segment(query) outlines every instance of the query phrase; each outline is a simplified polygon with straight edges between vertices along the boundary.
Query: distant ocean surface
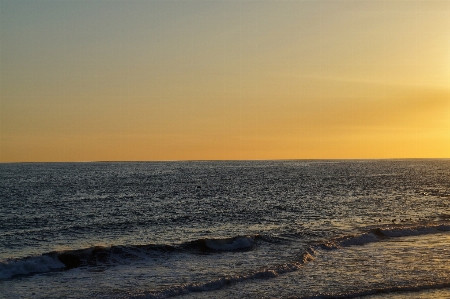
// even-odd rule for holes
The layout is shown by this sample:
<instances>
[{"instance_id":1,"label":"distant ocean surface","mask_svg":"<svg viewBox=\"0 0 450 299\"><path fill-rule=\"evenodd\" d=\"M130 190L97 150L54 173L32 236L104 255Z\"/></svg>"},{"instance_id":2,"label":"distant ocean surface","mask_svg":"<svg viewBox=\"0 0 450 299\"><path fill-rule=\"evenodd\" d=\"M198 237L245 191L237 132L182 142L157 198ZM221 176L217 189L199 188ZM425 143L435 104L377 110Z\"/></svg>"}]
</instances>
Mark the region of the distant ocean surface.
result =
<instances>
[{"instance_id":1,"label":"distant ocean surface","mask_svg":"<svg viewBox=\"0 0 450 299\"><path fill-rule=\"evenodd\" d=\"M83 163L26 163L0 164L0 298L329 298L450 298L450 159L438 160L349 160L236 161Z\"/></svg>"}]
</instances>

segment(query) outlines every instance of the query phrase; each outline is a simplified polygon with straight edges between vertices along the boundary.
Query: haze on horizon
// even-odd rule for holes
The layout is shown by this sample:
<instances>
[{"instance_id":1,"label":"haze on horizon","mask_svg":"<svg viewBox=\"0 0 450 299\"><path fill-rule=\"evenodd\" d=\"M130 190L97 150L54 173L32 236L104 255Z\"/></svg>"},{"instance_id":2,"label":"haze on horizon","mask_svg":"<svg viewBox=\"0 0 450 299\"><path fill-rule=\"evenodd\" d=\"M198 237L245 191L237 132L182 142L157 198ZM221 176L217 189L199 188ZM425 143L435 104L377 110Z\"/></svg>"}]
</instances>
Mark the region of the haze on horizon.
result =
<instances>
[{"instance_id":1,"label":"haze on horizon","mask_svg":"<svg viewBox=\"0 0 450 299\"><path fill-rule=\"evenodd\" d=\"M45 161L271 159L419 158L450 158L450 1L354 1L350 0L316 1L105 1L24 1L0 0L0 162Z\"/></svg>"}]
</instances>

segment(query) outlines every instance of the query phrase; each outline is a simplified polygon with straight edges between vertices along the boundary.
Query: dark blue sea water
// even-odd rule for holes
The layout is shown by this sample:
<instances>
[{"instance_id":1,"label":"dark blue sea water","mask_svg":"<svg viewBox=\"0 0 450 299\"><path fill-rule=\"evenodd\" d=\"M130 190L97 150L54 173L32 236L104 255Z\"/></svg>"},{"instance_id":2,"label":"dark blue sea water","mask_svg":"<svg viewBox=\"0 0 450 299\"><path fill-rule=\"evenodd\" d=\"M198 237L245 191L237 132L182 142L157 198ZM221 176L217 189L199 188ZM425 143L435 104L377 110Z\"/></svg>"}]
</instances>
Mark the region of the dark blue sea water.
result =
<instances>
[{"instance_id":1,"label":"dark blue sea water","mask_svg":"<svg viewBox=\"0 0 450 299\"><path fill-rule=\"evenodd\" d=\"M251 161L145 162L60 163L0 164L0 298L354 298L450 298L450 160Z\"/></svg>"}]
</instances>

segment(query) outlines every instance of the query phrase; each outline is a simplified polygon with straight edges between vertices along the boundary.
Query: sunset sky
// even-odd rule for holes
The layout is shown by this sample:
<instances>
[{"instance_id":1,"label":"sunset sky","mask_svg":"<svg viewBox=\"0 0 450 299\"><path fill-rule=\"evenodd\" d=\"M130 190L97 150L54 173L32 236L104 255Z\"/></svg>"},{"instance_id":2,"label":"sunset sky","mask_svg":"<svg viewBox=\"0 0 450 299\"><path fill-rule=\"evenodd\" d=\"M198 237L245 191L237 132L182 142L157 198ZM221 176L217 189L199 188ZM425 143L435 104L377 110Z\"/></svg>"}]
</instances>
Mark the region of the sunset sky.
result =
<instances>
[{"instance_id":1,"label":"sunset sky","mask_svg":"<svg viewBox=\"0 0 450 299\"><path fill-rule=\"evenodd\" d=\"M262 159L381 158L450 158L450 1L277 1L118 1L111 0L77 1L32 1L0 0L0 162L43 161Z\"/></svg>"}]
</instances>

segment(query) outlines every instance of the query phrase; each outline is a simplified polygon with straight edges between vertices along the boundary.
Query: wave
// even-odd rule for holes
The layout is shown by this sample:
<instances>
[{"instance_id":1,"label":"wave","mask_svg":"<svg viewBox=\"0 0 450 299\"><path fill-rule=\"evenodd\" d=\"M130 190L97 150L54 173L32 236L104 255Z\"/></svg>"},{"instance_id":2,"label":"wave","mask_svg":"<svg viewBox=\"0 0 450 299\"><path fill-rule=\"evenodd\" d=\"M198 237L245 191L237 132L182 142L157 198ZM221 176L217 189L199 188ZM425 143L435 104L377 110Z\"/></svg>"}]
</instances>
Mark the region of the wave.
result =
<instances>
[{"instance_id":1,"label":"wave","mask_svg":"<svg viewBox=\"0 0 450 299\"><path fill-rule=\"evenodd\" d=\"M431 223L423 225L400 225L388 226L373 228L366 232L359 234L334 238L326 241L314 244L315 247L322 249L334 249L352 246L363 245L384 240L388 238L394 238L412 236L416 236L446 232L450 231L450 223L446 222L440 223Z\"/></svg>"},{"instance_id":2,"label":"wave","mask_svg":"<svg viewBox=\"0 0 450 299\"><path fill-rule=\"evenodd\" d=\"M207 238L190 241L175 245L157 245L153 244L139 245L96 246L83 249L47 252L41 255L0 261L0 280L13 278L17 276L68 270L75 268L87 266L112 266L132 263L139 260L143 260L156 255L178 253L201 254L219 254L228 252L253 250L259 242L273 243L284 242L293 242L292 238L277 237L257 234L259 235L238 236L227 238ZM450 231L450 224L447 220L442 222L417 225L395 225L370 228L361 234L342 236L310 244L308 249L303 254L303 259L306 254L310 259L314 257L316 249L330 250L352 246L359 246L392 238L440 233ZM255 273L249 276L254 278L261 277L267 277L297 270L299 265L296 261L284 266L278 266L273 269ZM243 280L246 276L239 276L234 278L224 279L213 284L224 285ZM189 286L188 289L196 290L199 286ZM300 265L305 261L301 260ZM302 238L300 234L297 238Z\"/></svg>"},{"instance_id":3,"label":"wave","mask_svg":"<svg viewBox=\"0 0 450 299\"><path fill-rule=\"evenodd\" d=\"M233 251L241 249L245 249L252 248L254 244L255 237L251 236L246 236L244 237L239 237L224 239L205 239L201 241L202 245L209 249L220 251Z\"/></svg>"},{"instance_id":4,"label":"wave","mask_svg":"<svg viewBox=\"0 0 450 299\"><path fill-rule=\"evenodd\" d=\"M139 294L135 294L131 296L127 296L126 298L155 299L173 297L193 292L204 292L217 290L230 285L245 281L257 279L267 279L274 278L286 273L297 271L306 263L314 259L315 252L311 249L308 249L301 257L299 261L295 262L286 263L262 269L243 275L238 275L229 277L225 277L214 280L211 280L203 283L193 284L189 284L181 286L171 287L161 291L154 291L142 292Z\"/></svg>"},{"instance_id":5,"label":"wave","mask_svg":"<svg viewBox=\"0 0 450 299\"><path fill-rule=\"evenodd\" d=\"M252 236L239 236L228 238L222 238L200 239L183 243L176 245L124 245L104 247L105 246L96 246L88 248L74 250L56 251L45 253L39 256L34 256L16 259L9 259L4 261L0 261L0 279L8 279L16 276L27 275L57 271L68 270L84 266L110 266L129 263L135 260L145 259L152 255L157 254L184 252L196 254L207 254L220 253L234 251L244 251L251 250L255 246L256 240L271 242L273 238L260 235Z\"/></svg>"},{"instance_id":6,"label":"wave","mask_svg":"<svg viewBox=\"0 0 450 299\"><path fill-rule=\"evenodd\" d=\"M58 258L56 254L44 254L46 255L39 256L29 257L21 259L11 259L1 262L0 263L0 279L8 279L16 276L23 275L30 275L39 273L43 273L62 270L66 267Z\"/></svg>"},{"instance_id":7,"label":"wave","mask_svg":"<svg viewBox=\"0 0 450 299\"><path fill-rule=\"evenodd\" d=\"M259 279L267 279L274 278L286 273L297 271L308 262L315 259L317 253L316 249L334 249L343 248L351 246L359 246L392 238L422 235L440 233L450 231L450 224L446 223L430 223L432 224L421 225L387 226L372 228L365 232L350 236L342 236L323 242L312 244L301 256L299 260L262 269L247 274L221 278L198 284L189 284L181 286L172 287L159 291L153 291L143 292L129 296L126 298L153 299L174 297L193 292L204 292L217 290L238 283L250 280ZM317 299L322 298L326 299L333 298L354 298L383 293L387 293L449 287L450 283L448 284L424 285L418 286L393 287L382 289L365 290L360 292L334 295L320 295L306 298Z\"/></svg>"}]
</instances>

